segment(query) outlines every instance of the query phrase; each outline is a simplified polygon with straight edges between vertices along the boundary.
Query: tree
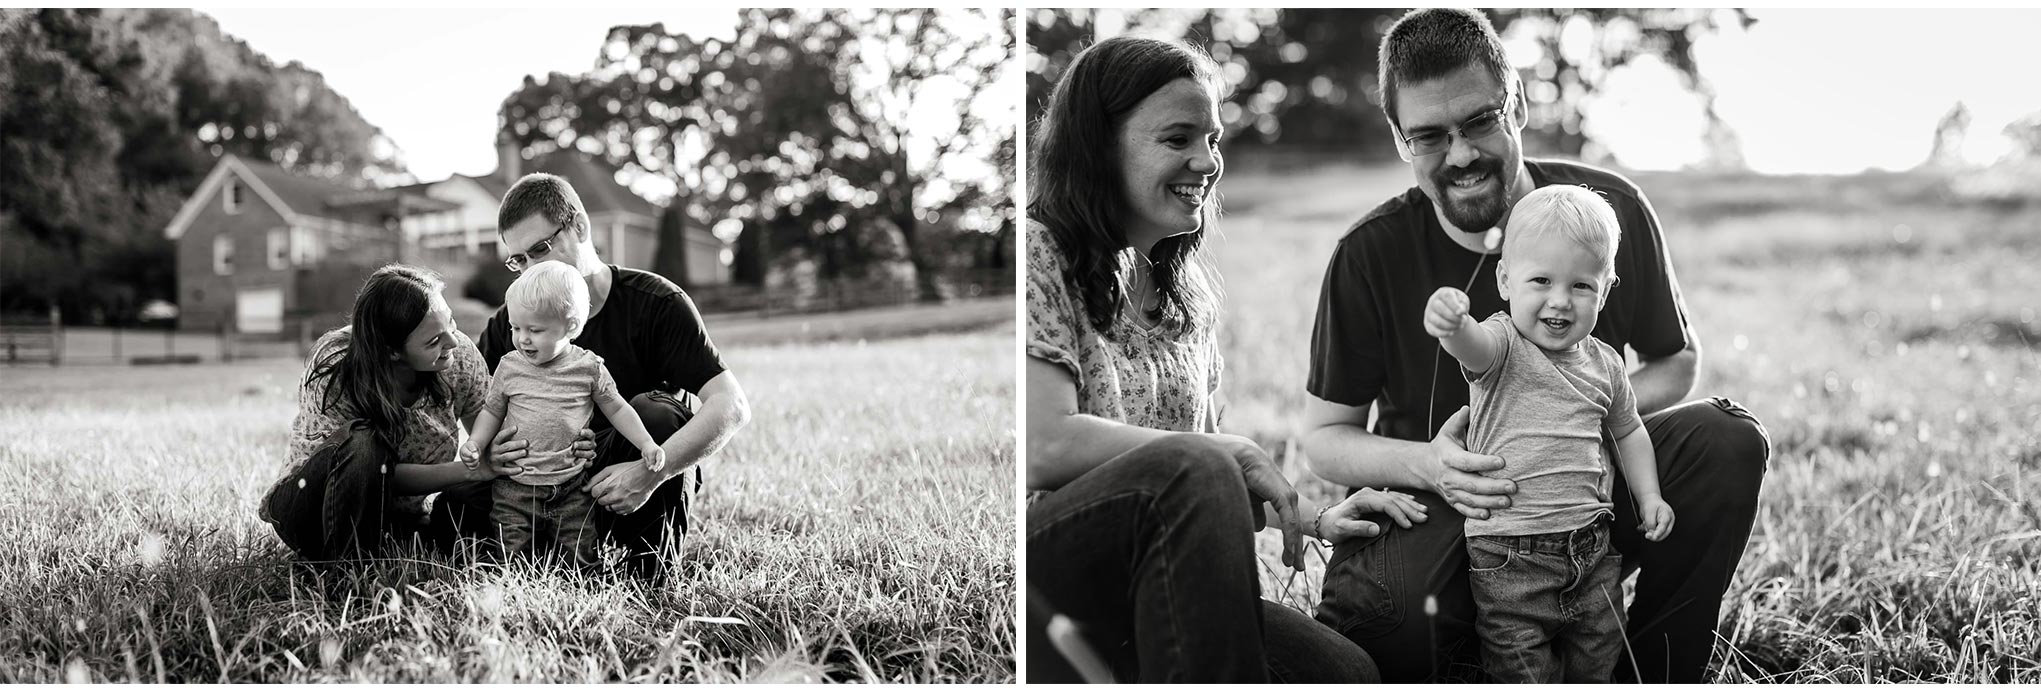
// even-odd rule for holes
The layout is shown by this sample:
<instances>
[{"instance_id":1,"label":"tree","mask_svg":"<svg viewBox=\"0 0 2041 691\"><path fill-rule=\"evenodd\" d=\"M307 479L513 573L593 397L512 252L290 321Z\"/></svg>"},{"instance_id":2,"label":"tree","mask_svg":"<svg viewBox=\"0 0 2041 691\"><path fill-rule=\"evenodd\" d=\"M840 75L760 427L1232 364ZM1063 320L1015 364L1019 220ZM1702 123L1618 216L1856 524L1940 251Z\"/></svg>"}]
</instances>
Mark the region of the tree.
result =
<instances>
[{"instance_id":1,"label":"tree","mask_svg":"<svg viewBox=\"0 0 2041 691\"><path fill-rule=\"evenodd\" d=\"M393 148L314 72L294 63L280 69L242 43L224 35L211 19L183 10L51 10L0 10L0 211L0 309L39 310L54 303L70 314L122 319L146 300L175 296L171 243L160 236L163 228L224 152L269 161L303 174L366 182L405 174Z\"/></svg>"},{"instance_id":2,"label":"tree","mask_svg":"<svg viewBox=\"0 0 2041 691\"><path fill-rule=\"evenodd\" d=\"M1079 50L1098 40L1101 24L1124 25L1129 32L1185 38L1207 49L1221 66L1231 94L1221 112L1235 147L1275 146L1313 150L1331 148L1385 157L1395 155L1379 105L1377 50L1381 37L1404 11L1380 9L1261 9L1253 10L1147 10L1105 15L1112 10L1035 10L1029 17L1028 115L1037 117L1056 79ZM1578 157L1591 152L1582 106L1594 97L1612 71L1649 54L1674 69L1701 101L1711 127L1706 136L1718 165L1741 165L1736 137L1713 111L1713 91L1699 73L1692 51L1699 36L1731 24L1747 27L1754 21L1745 12L1696 10L1508 9L1490 11L1491 19L1505 39L1537 47L1536 62L1519 70L1532 108L1526 136L1530 150Z\"/></svg>"},{"instance_id":3,"label":"tree","mask_svg":"<svg viewBox=\"0 0 2041 691\"><path fill-rule=\"evenodd\" d=\"M930 259L927 219L969 185L997 182L953 179L962 162L993 160L1001 141L1014 139L1010 116L984 107L1014 45L998 14L921 10L881 11L747 10L731 40L695 40L655 25L612 27L595 70L583 75L552 74L543 80L530 79L504 103L505 128L522 146L574 148L603 157L634 175L656 175L670 181L688 208L682 218L726 218L743 224L734 270L739 281L763 281L771 256L799 247L817 259L823 277L857 275L872 262L887 259L876 229L893 227L907 248L900 258L913 263L921 297L936 298L939 266Z\"/></svg>"}]
</instances>

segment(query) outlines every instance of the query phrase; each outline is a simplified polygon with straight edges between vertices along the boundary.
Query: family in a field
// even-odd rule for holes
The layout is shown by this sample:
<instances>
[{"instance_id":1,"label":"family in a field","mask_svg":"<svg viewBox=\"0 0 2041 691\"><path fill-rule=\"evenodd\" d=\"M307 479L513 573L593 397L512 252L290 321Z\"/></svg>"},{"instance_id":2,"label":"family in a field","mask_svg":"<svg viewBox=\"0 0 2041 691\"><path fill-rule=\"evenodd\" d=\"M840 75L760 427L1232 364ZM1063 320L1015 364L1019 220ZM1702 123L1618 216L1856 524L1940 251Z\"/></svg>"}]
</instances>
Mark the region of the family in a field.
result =
<instances>
[{"instance_id":1,"label":"family in a field","mask_svg":"<svg viewBox=\"0 0 2041 691\"><path fill-rule=\"evenodd\" d=\"M1218 341L1220 282L1201 246L1216 224L1215 186L1222 173L1219 67L1194 45L1128 36L1104 40L1083 51L1062 74L1030 139L1027 326L1027 566L1033 682L1108 675L1138 681L1703 681L1723 597L1750 533L1770 447L1762 424L1736 403L1695 393L1700 354L1656 215L1637 186L1617 174L1579 164L1522 157L1528 99L1492 25L1477 11L1416 10L1395 23L1379 45L1381 107L1417 185L1388 201L1354 200L1359 217L1324 260L1299 438L1306 468L1353 491L1329 507L1306 506L1266 451L1249 438L1221 433L1214 401L1223 370ZM1301 540L1314 537L1331 548L1315 618L1260 597L1254 533L1270 522L1283 532L1283 564L1302 570ZM1633 570L1638 580L1626 607L1621 580Z\"/></svg>"},{"instance_id":2,"label":"family in a field","mask_svg":"<svg viewBox=\"0 0 2041 691\"><path fill-rule=\"evenodd\" d=\"M350 324L320 337L302 377L285 473L264 499L261 514L296 553L309 560L336 560L376 554L392 543L507 557L544 548L593 571L603 543L622 548L621 572L655 583L666 577L670 547L688 528L687 471L718 452L750 418L746 394L710 339L692 302L674 284L655 274L604 263L594 250L588 216L576 192L562 178L538 173L519 180L503 197L498 224L502 246L519 249L504 264L519 274L477 345L455 327L438 277L420 268L394 264L375 271L358 292Z\"/></svg>"}]
</instances>

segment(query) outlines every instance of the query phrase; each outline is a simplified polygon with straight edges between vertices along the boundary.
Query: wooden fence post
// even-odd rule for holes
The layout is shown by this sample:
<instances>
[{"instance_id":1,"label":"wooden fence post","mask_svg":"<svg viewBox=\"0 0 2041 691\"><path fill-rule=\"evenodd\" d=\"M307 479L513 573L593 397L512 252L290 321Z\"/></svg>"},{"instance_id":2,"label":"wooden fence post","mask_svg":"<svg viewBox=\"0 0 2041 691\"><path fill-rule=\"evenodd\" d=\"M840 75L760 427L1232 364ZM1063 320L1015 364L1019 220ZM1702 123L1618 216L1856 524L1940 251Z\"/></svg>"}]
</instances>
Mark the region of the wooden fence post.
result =
<instances>
[{"instance_id":1,"label":"wooden fence post","mask_svg":"<svg viewBox=\"0 0 2041 691\"><path fill-rule=\"evenodd\" d=\"M60 309L53 305L49 310L52 335L51 358L51 366L61 366L61 354L63 350L63 336Z\"/></svg>"}]
</instances>

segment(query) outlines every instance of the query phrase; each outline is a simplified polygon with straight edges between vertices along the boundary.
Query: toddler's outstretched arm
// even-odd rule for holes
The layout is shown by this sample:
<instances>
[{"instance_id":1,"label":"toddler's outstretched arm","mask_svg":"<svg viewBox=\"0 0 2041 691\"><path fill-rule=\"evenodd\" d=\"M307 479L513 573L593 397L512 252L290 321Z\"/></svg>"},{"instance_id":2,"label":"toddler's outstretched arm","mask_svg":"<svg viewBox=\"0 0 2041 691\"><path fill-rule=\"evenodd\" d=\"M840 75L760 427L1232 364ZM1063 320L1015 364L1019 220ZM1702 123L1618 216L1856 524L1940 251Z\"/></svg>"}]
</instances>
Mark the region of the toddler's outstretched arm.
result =
<instances>
[{"instance_id":1,"label":"toddler's outstretched arm","mask_svg":"<svg viewBox=\"0 0 2041 691\"><path fill-rule=\"evenodd\" d=\"M1476 374L1486 373L1495 362L1498 348L1493 338L1474 321L1469 314L1471 303L1467 295L1459 289L1443 286L1433 294L1427 306L1424 324L1427 333L1438 339L1445 350L1459 361L1465 369Z\"/></svg>"}]
</instances>

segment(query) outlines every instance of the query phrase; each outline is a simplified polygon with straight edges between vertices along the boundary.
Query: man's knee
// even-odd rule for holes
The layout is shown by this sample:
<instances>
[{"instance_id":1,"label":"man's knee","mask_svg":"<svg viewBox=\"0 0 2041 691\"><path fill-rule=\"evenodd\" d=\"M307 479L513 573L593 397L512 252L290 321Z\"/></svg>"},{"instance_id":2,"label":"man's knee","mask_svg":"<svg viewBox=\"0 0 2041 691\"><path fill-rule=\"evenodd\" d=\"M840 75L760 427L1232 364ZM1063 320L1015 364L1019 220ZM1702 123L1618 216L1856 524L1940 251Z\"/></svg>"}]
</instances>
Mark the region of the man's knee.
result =
<instances>
[{"instance_id":1,"label":"man's knee","mask_svg":"<svg viewBox=\"0 0 2041 691\"><path fill-rule=\"evenodd\" d=\"M1691 420L1696 438L1706 442L1698 445L1700 458L1693 459L1715 490L1702 493L1715 503L1710 509L1726 515L1754 514L1763 477L1769 462L1771 447L1768 432L1757 418L1735 402L1725 398L1715 397L1700 405L1695 405Z\"/></svg>"},{"instance_id":2,"label":"man's knee","mask_svg":"<svg viewBox=\"0 0 2041 691\"><path fill-rule=\"evenodd\" d=\"M633 396L629 402L651 436L662 441L674 434L691 419L694 413L694 406L680 395L671 394L663 391L653 390Z\"/></svg>"},{"instance_id":3,"label":"man's knee","mask_svg":"<svg viewBox=\"0 0 2041 691\"><path fill-rule=\"evenodd\" d=\"M1703 438L1708 439L1708 467L1722 469L1752 478L1762 477L1772 452L1768 431L1756 417L1734 401L1721 397L1713 397L1701 408L1712 413L1699 421Z\"/></svg>"}]
</instances>

